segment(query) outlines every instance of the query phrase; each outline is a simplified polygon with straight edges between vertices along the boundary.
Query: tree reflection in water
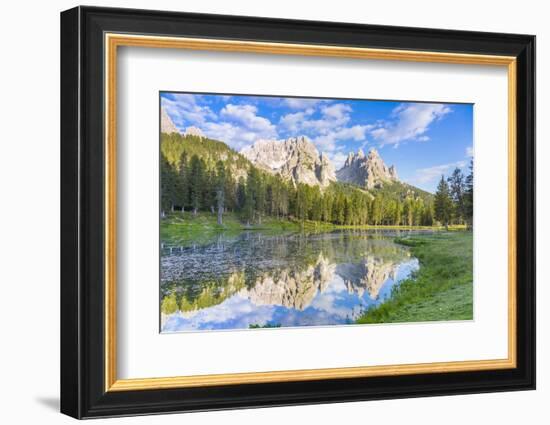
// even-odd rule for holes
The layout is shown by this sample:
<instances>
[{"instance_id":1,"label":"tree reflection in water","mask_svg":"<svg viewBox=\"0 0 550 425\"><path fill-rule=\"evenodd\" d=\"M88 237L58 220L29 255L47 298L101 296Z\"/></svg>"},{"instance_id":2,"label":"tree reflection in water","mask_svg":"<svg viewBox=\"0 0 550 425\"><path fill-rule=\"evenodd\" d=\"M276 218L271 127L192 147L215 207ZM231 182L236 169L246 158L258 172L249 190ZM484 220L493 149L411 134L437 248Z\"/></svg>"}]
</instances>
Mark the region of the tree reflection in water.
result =
<instances>
[{"instance_id":1,"label":"tree reflection in water","mask_svg":"<svg viewBox=\"0 0 550 425\"><path fill-rule=\"evenodd\" d=\"M366 309L382 302L389 297L393 286L407 277L418 268L418 261L410 256L408 249L394 243L395 232L349 231L304 235L267 236L257 232L246 232L233 239L219 238L217 242L208 246L188 248L163 247L161 262L161 332L172 332L211 329L239 329L255 327L321 326L352 323Z\"/></svg>"}]
</instances>

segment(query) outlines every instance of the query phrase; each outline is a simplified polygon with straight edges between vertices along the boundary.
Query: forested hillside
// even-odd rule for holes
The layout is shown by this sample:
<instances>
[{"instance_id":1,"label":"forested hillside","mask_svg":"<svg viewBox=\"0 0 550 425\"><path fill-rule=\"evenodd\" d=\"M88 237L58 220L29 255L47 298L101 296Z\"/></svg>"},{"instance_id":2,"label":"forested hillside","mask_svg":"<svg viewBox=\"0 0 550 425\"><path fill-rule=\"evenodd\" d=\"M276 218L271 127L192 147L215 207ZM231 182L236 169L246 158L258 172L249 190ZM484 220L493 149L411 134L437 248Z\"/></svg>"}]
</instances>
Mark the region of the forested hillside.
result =
<instances>
[{"instance_id":1,"label":"forested hillside","mask_svg":"<svg viewBox=\"0 0 550 425\"><path fill-rule=\"evenodd\" d=\"M228 212L237 214L244 223L261 224L263 218L267 216L280 219L321 221L341 225L383 225L432 226L436 220L442 224L466 222L471 216L466 199L468 195L466 180L462 175L454 175L456 184L447 187L445 194L434 195L402 182L394 181L369 190L348 183L332 182L326 188L302 183L296 184L292 181L269 173L255 166L247 159L222 142L198 136L175 133L168 134L162 133L161 138L161 205L162 215L175 210L191 211L195 214L201 210L217 214L219 224L223 224L223 215Z\"/></svg>"}]
</instances>

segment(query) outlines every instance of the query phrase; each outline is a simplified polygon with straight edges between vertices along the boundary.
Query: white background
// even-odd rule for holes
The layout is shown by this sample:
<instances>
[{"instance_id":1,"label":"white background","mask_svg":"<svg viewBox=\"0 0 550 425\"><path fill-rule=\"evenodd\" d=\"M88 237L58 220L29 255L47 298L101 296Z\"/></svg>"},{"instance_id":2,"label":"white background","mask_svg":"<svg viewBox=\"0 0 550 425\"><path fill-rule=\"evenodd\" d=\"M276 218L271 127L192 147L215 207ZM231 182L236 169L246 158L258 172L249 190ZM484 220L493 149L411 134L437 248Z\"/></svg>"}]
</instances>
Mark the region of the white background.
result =
<instances>
[{"instance_id":1,"label":"white background","mask_svg":"<svg viewBox=\"0 0 550 425\"><path fill-rule=\"evenodd\" d=\"M493 214L494 210L507 211L507 185L495 186L494 181L507 182L507 67L413 63L328 58L204 52L134 48L124 48L119 55L118 126L118 282L118 378L137 378L301 369L329 368L470 360L502 359L507 357L507 268L502 266L507 257L507 214ZM159 200L158 97L161 90L260 94L311 95L330 97L469 102L474 104L475 196L474 280L475 306L473 321L398 324L371 326L306 327L291 329L221 332L199 332L179 334L158 334L158 278L159 274L158 203L143 200ZM223 361L219 360L219 346L232 348L224 352ZM333 80L337 84L322 84Z\"/></svg>"},{"instance_id":2,"label":"white background","mask_svg":"<svg viewBox=\"0 0 550 425\"><path fill-rule=\"evenodd\" d=\"M70 419L58 414L59 346L59 11L76 5L68 1L11 2L3 8L1 17L2 57L0 101L1 107L0 179L2 186L0 232L2 252L0 311L0 328L3 338L0 354L1 398L0 419L7 423L69 423ZM119 419L109 423L167 423L214 424L298 423L308 421L330 425L345 418L377 423L440 424L496 423L511 424L529 421L536 424L548 422L549 413L544 405L550 397L550 346L549 311L545 306L549 298L548 273L542 266L550 254L549 247L541 242L550 237L548 219L538 222L538 391L532 392L491 394L238 411ZM537 1L470 1L448 4L438 1L359 2L352 0L333 2L279 0L275 2L206 0L170 1L97 1L97 5L167 9L203 12L251 15L489 31L537 33L538 53L538 141L548 140L550 136L548 96L550 68L550 34L543 2ZM538 217L550 216L550 207L544 188L550 177L550 168L542 166L550 160L550 146L542 141L538 146Z\"/></svg>"}]
</instances>

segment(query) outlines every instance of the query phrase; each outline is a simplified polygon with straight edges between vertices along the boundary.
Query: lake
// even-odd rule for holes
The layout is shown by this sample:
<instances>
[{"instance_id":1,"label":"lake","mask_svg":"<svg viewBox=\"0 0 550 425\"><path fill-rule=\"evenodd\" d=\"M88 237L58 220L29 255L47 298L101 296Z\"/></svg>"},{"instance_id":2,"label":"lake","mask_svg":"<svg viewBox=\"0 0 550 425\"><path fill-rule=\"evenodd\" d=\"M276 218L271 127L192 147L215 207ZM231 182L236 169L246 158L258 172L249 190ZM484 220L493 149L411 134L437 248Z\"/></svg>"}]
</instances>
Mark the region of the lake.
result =
<instances>
[{"instance_id":1,"label":"lake","mask_svg":"<svg viewBox=\"0 0 550 425\"><path fill-rule=\"evenodd\" d=\"M161 248L161 333L188 331L334 325L351 324L368 309L385 301L391 296L392 288L419 268L418 260L410 255L408 248L392 242L395 237L411 233L413 231L398 231L341 230L315 234L290 234L274 236L256 231L245 232L231 237L220 235L216 242L205 246L181 247L164 244Z\"/></svg>"}]
</instances>

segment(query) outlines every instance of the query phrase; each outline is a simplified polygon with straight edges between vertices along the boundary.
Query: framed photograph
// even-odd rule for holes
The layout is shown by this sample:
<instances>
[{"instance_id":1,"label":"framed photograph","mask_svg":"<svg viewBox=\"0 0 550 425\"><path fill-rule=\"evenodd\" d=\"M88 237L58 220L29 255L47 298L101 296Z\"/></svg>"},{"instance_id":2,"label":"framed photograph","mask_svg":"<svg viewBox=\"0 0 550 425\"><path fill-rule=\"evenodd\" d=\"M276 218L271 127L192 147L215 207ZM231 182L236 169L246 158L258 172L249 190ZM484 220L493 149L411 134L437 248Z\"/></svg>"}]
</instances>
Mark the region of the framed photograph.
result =
<instances>
[{"instance_id":1,"label":"framed photograph","mask_svg":"<svg viewBox=\"0 0 550 425\"><path fill-rule=\"evenodd\" d=\"M78 7L61 13L61 192L62 196L61 361L61 412L80 418L535 389L535 36L120 9Z\"/></svg>"}]
</instances>

